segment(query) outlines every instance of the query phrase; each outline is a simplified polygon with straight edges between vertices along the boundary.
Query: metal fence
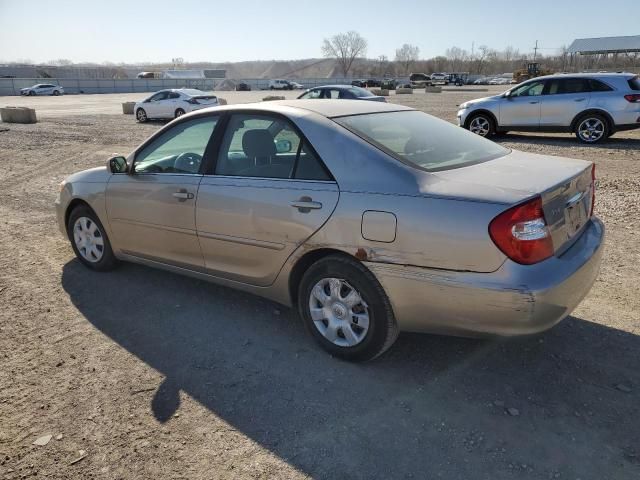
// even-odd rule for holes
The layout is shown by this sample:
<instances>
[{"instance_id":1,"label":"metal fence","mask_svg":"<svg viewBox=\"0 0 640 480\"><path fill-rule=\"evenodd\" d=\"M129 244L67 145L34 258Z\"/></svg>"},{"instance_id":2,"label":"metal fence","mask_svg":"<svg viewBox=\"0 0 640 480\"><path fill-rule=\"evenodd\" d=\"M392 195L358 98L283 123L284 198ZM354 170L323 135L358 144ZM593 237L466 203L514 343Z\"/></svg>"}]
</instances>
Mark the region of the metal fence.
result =
<instances>
[{"instance_id":1,"label":"metal fence","mask_svg":"<svg viewBox=\"0 0 640 480\"><path fill-rule=\"evenodd\" d=\"M206 79L88 79L62 78L58 79L52 78L0 78L0 96L20 95L20 89L42 83L53 84L62 86L66 94L95 94L120 93L151 92L168 88L194 88L205 91L214 91L220 86L227 90L231 88L236 84L242 82L246 83L254 90L269 90L269 79L240 79L236 80ZM309 78L295 80L306 88L310 88L321 85L350 84L353 78Z\"/></svg>"}]
</instances>

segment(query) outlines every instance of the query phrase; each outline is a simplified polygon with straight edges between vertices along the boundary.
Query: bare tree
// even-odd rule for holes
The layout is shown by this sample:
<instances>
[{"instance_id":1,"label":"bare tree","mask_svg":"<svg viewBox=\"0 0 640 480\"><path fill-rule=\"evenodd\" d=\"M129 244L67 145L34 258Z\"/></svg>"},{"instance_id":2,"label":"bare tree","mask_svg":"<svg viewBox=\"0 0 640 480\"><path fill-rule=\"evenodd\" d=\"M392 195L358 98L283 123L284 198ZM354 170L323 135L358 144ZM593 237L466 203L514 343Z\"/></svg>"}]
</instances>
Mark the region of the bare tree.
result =
<instances>
[{"instance_id":1,"label":"bare tree","mask_svg":"<svg viewBox=\"0 0 640 480\"><path fill-rule=\"evenodd\" d=\"M404 44L400 49L396 49L395 57L395 61L401 66L404 73L408 73L412 65L418 60L419 54L419 48L416 46L408 44Z\"/></svg>"},{"instance_id":2,"label":"bare tree","mask_svg":"<svg viewBox=\"0 0 640 480\"><path fill-rule=\"evenodd\" d=\"M323 55L328 58L335 58L340 66L344 76L347 77L353 63L357 57L365 56L367 47L367 41L355 31L348 32L335 35L329 39L325 39L322 48Z\"/></svg>"},{"instance_id":3,"label":"bare tree","mask_svg":"<svg viewBox=\"0 0 640 480\"><path fill-rule=\"evenodd\" d=\"M445 56L450 60L451 66L451 71L456 72L460 71L463 63L468 60L469 56L467 51L456 46L446 49Z\"/></svg>"}]
</instances>

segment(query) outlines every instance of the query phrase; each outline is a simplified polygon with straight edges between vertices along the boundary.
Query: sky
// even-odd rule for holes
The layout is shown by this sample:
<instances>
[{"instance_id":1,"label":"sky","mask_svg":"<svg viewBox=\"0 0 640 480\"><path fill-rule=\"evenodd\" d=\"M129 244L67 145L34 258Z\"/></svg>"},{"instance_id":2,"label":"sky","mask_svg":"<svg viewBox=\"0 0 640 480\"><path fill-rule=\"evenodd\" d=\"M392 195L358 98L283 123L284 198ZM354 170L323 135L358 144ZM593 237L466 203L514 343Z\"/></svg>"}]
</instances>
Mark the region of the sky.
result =
<instances>
[{"instance_id":1,"label":"sky","mask_svg":"<svg viewBox=\"0 0 640 480\"><path fill-rule=\"evenodd\" d=\"M640 34L640 21L629 9L635 0L607 0L605 9L602 0L582 0L578 3L561 0L541 0L522 2L496 0L474 1L465 0L432 2L424 0L384 1L307 0L285 1L234 0L220 1L169 0L119 0L0 0L0 61L30 60L36 62L67 59L77 62L170 62L172 58L181 57L188 62L202 61L285 60L321 57L322 39L354 29L368 41L367 57L374 58L384 54L392 60L396 49L405 43L419 46L421 59L444 54L447 48L455 46L471 51L472 46L486 45L498 50L510 45L525 53L532 52L537 39L541 53L553 53L576 38Z\"/></svg>"}]
</instances>

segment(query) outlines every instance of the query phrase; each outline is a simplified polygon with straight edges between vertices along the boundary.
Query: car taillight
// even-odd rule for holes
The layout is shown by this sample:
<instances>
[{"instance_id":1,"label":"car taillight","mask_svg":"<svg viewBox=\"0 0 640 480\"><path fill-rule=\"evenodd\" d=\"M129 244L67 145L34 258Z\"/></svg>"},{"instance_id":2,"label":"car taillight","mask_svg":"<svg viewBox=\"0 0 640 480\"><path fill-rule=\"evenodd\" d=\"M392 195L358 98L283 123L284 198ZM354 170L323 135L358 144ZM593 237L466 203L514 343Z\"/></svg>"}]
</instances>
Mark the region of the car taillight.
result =
<instances>
[{"instance_id":1,"label":"car taillight","mask_svg":"<svg viewBox=\"0 0 640 480\"><path fill-rule=\"evenodd\" d=\"M596 167L595 162L592 166L591 175L592 180L591 187L591 202L590 217L593 216L595 204L595 198L596 180L596 176L595 171Z\"/></svg>"},{"instance_id":2,"label":"car taillight","mask_svg":"<svg viewBox=\"0 0 640 480\"><path fill-rule=\"evenodd\" d=\"M548 228L542 207L542 201L540 195L528 201L510 208L493 219L489 226L489 234L493 241L500 250L512 260L518 263L527 265L537 263L553 255L554 251L550 232Z\"/></svg>"},{"instance_id":3,"label":"car taillight","mask_svg":"<svg viewBox=\"0 0 640 480\"><path fill-rule=\"evenodd\" d=\"M628 102L635 103L640 103L640 94L627 94L629 95L625 95L624 97Z\"/></svg>"},{"instance_id":4,"label":"car taillight","mask_svg":"<svg viewBox=\"0 0 640 480\"><path fill-rule=\"evenodd\" d=\"M193 104L199 104L199 103L196 98L191 98L187 100L188 103Z\"/></svg>"}]
</instances>

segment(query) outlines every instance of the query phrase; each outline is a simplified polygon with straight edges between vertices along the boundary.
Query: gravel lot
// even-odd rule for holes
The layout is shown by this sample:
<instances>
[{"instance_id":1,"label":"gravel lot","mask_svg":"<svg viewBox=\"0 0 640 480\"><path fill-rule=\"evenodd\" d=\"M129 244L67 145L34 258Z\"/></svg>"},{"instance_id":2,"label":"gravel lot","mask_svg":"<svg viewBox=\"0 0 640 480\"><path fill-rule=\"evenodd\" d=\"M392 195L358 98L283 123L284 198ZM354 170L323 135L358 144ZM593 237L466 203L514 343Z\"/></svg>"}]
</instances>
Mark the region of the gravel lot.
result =
<instances>
[{"instance_id":1,"label":"gravel lot","mask_svg":"<svg viewBox=\"0 0 640 480\"><path fill-rule=\"evenodd\" d=\"M372 363L355 365L335 360L316 348L293 312L260 298L180 276L128 264L109 274L93 273L82 267L57 229L52 205L59 182L71 172L102 164L112 152L127 153L162 124L136 124L132 116L121 116L120 102L144 96L129 94L35 98L0 97L0 105L32 105L38 110L38 125L0 125L0 170L0 478L112 479L323 478L331 479L416 478L472 479L640 479L640 238L640 131L620 133L601 146L582 146L570 135L507 135L498 140L511 148L596 161L599 180L596 211L608 228L606 256L598 282L574 315L543 335L511 340L478 340L403 334L390 352ZM478 91L394 96L389 100L413 106L454 122L457 103L487 94ZM231 103L260 99L266 92L220 92ZM32 445L37 438L54 435L45 446Z\"/></svg>"}]
</instances>

